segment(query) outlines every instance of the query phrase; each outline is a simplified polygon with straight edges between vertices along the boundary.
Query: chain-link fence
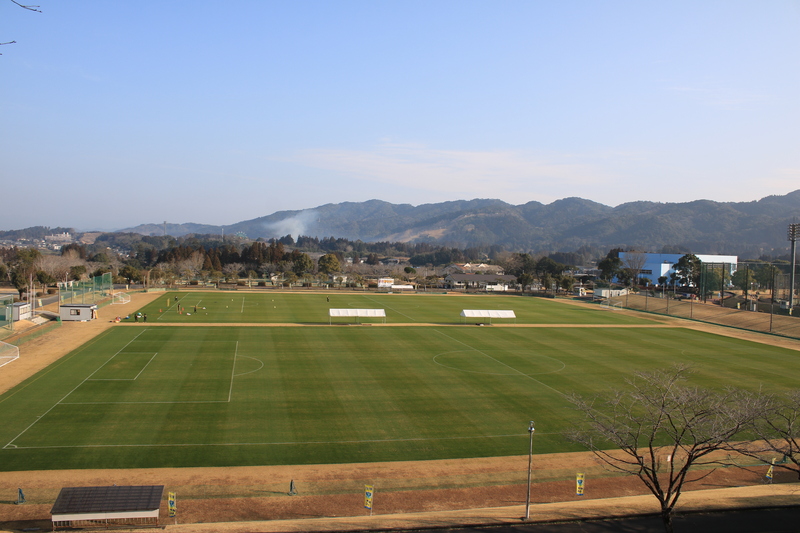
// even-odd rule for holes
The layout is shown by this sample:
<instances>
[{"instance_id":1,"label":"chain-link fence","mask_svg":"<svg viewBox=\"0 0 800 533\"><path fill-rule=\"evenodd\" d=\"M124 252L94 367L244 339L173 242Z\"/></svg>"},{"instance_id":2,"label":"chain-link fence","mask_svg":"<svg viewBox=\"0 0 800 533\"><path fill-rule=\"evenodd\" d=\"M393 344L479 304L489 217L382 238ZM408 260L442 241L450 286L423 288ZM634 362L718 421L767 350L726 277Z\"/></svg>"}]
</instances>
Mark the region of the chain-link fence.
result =
<instances>
[{"instance_id":1,"label":"chain-link fence","mask_svg":"<svg viewBox=\"0 0 800 533\"><path fill-rule=\"evenodd\" d=\"M63 283L59 283L60 299L61 304L93 304L110 297L112 292L112 274L109 272L99 276L93 277L83 281L76 281Z\"/></svg>"},{"instance_id":2,"label":"chain-link fence","mask_svg":"<svg viewBox=\"0 0 800 533\"><path fill-rule=\"evenodd\" d=\"M687 283L664 284L660 287L610 298L609 304L654 313L702 321L727 326L800 338L800 312L798 283L792 288L792 263L703 263L693 272L687 272L683 278Z\"/></svg>"}]
</instances>

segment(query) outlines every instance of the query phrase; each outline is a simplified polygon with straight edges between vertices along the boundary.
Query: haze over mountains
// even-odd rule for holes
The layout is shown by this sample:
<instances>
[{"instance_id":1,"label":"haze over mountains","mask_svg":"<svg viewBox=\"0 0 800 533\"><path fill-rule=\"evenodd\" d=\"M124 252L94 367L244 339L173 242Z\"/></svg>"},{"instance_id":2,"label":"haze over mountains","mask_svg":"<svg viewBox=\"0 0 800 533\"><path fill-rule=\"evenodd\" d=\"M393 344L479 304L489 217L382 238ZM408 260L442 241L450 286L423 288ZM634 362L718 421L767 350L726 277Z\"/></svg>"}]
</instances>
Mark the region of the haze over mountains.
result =
<instances>
[{"instance_id":1,"label":"haze over mountains","mask_svg":"<svg viewBox=\"0 0 800 533\"><path fill-rule=\"evenodd\" d=\"M304 210L278 212L265 216L224 226L215 226L198 223L166 223L166 233L175 236L191 234L243 234L252 239L303 235L322 238L333 237L370 242L384 241L417 242L421 241L460 247L487 245L499 245L513 251L573 251L583 246L606 248L619 247L659 252L663 247L682 247L707 253L755 254L788 247L787 224L800 219L800 189L782 196L770 196L752 202L719 202L699 200L684 203L632 202L612 207L577 197L561 199L547 205L537 202L515 205L492 199L478 199L419 205L395 204L379 200L328 204ZM164 235L165 224L144 224L119 231Z\"/></svg>"}]
</instances>

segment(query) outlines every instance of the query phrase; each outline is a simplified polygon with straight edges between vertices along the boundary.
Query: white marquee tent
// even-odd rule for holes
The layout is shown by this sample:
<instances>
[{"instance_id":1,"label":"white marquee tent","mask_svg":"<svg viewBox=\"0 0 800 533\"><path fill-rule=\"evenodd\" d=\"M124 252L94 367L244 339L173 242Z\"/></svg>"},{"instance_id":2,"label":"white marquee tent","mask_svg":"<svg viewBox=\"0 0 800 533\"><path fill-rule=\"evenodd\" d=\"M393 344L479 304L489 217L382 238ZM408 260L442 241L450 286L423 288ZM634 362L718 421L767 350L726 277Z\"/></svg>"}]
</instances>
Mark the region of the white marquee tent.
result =
<instances>
[{"instance_id":1,"label":"white marquee tent","mask_svg":"<svg viewBox=\"0 0 800 533\"><path fill-rule=\"evenodd\" d=\"M332 318L337 317L355 317L357 320L362 317L371 318L384 318L383 322L385 323L385 309L353 309L349 308L345 309L333 309L329 309L329 324L332 323Z\"/></svg>"},{"instance_id":2,"label":"white marquee tent","mask_svg":"<svg viewBox=\"0 0 800 533\"><path fill-rule=\"evenodd\" d=\"M472 310L464 309L459 316L464 317L464 323L467 319L482 318L488 318L491 325L491 318L515 319L516 324L516 316L513 310Z\"/></svg>"}]
</instances>

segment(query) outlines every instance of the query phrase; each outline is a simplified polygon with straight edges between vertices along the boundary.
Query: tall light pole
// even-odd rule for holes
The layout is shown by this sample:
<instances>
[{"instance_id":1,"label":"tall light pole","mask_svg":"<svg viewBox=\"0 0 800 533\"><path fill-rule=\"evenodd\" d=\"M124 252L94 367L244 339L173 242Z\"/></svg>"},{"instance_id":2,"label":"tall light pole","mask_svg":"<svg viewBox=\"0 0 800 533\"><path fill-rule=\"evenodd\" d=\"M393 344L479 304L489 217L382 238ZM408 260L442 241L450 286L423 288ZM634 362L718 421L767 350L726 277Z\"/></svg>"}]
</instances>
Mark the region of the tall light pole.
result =
<instances>
[{"instance_id":1,"label":"tall light pole","mask_svg":"<svg viewBox=\"0 0 800 533\"><path fill-rule=\"evenodd\" d=\"M525 514L524 520L528 520L530 515L531 486L532 466L533 433L535 432L534 421L530 421L530 424L528 429L530 437L529 438L529 460L528 465L527 488L527 492Z\"/></svg>"},{"instance_id":2,"label":"tall light pole","mask_svg":"<svg viewBox=\"0 0 800 533\"><path fill-rule=\"evenodd\" d=\"M795 281L796 259L796 242L799 235L800 237L800 223L793 223L788 226L788 239L791 243L792 268L791 273L790 280L789 303L789 312L792 314L794 302Z\"/></svg>"}]
</instances>

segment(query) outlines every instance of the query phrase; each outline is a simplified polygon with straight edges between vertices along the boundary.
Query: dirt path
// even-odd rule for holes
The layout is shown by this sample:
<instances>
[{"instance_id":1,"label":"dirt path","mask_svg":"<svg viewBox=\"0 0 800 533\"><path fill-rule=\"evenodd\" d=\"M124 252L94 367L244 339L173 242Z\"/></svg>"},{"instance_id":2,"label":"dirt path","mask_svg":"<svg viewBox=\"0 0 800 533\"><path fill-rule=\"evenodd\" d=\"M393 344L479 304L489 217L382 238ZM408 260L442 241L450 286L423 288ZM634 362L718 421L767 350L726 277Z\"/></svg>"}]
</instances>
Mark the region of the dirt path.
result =
<instances>
[{"instance_id":1,"label":"dirt path","mask_svg":"<svg viewBox=\"0 0 800 533\"><path fill-rule=\"evenodd\" d=\"M467 523L517 523L526 494L527 456L435 461L356 464L204 468L0 472L0 530L51 529L49 511L61 487L156 484L178 493L180 525L169 527L187 531L288 531L373 529L377 527L413 527ZM656 502L636 478L612 477L599 466L589 452L534 456L532 501L540 510L533 519L563 519L656 511ZM5 391L111 327L133 327L137 325L110 322L112 316L129 314L163 294L134 293L129 304L101 308L101 319L90 323L67 323L44 336L22 345L20 359L0 370L0 391ZM686 494L686 506L742 505L751 500L790 504L797 501L800 488L788 474L777 471L773 493L764 496L764 467L724 468L690 487L702 491ZM668 327L686 327L800 350L800 342L664 317L652 317ZM363 517L363 485L376 485L374 518L338 518L334 517ZM575 473L587 473L586 496L575 496ZM19 487L24 490L29 503L13 505ZM293 479L300 494L294 496L286 494ZM171 524L163 504L160 523ZM565 305L588 305L564 300ZM714 489L740 487L721 492Z\"/></svg>"},{"instance_id":2,"label":"dirt path","mask_svg":"<svg viewBox=\"0 0 800 533\"><path fill-rule=\"evenodd\" d=\"M301 531L310 529L307 520L341 517L365 517L363 484L375 485L374 520L366 520L360 527L373 529L379 519L383 527L405 527L408 520L455 524L464 523L464 510L477 510L482 523L496 519L517 520L526 495L527 456L415 462L215 468L47 471L43 472L7 472L0 475L0 492L7 499L0 501L0 529L13 530L49 527L49 510L60 488L66 486L165 485L165 490L177 492L181 529L185 531ZM611 477L600 468L590 453L535 455L533 469L532 502L534 506L559 503L558 512L563 519L592 516L601 511L607 516L635 512L657 512L657 502L637 479L629 477ZM766 467L720 469L690 487L695 491L740 487L735 494L719 494L705 499L707 505L718 505L729 497L733 501L727 505L739 506L762 491ZM787 473L778 472L773 486L776 491L793 496L786 500L772 499L771 504L796 504L800 488ZM586 493L582 498L575 494L575 472L586 472ZM17 486L24 489L28 503L14 506L9 500L16 496ZM318 520L315 530L336 529L330 520ZM161 524L171 524L165 504L161 505ZM534 512L534 520L543 520L555 511L548 513ZM298 491L296 496L287 495L292 479ZM625 498L644 495L634 504ZM289 521L278 526L263 521ZM593 500L590 515L583 507ZM686 502L699 501L700 496L691 499L687 495ZM212 528L191 525L212 523ZM351 521L343 521L350 528L356 527Z\"/></svg>"}]
</instances>

